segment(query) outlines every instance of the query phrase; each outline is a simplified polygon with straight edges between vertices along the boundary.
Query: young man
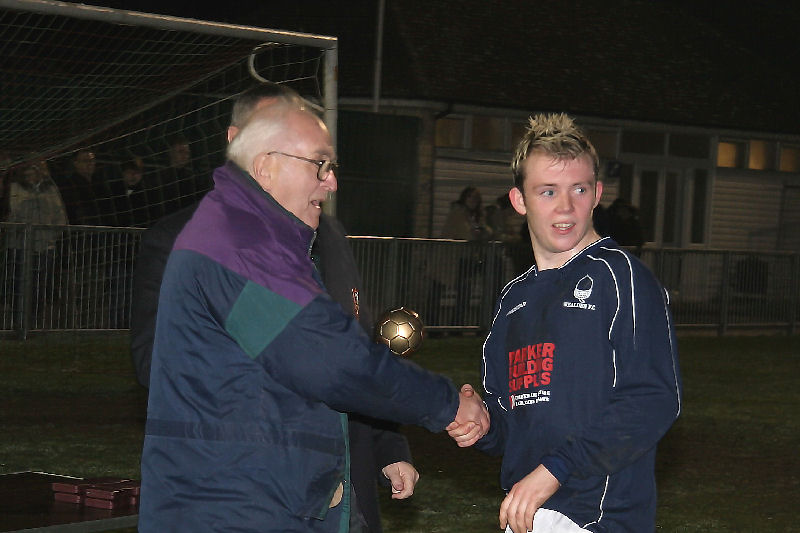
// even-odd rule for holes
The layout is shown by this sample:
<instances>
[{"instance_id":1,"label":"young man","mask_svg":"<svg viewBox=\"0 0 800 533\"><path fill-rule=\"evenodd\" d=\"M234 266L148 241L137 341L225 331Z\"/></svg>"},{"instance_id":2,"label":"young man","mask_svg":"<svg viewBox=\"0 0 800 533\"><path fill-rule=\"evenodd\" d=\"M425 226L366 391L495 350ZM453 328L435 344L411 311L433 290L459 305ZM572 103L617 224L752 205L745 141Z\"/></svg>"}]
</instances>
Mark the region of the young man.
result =
<instances>
[{"instance_id":1,"label":"young man","mask_svg":"<svg viewBox=\"0 0 800 533\"><path fill-rule=\"evenodd\" d=\"M533 116L528 130L517 149L512 165L515 186L508 195L515 210L526 217L536 264L506 286L501 293L490 332L484 344L483 380L493 427L475 446L488 453L504 455L500 482L508 494L500 506L500 526L514 532L637 532L654 531L656 502L654 467L656 444L680 413L680 383L676 344L665 291L644 265L608 238L600 238L592 226L592 212L602 195L602 183L598 181L598 156L590 142L565 114ZM457 436L460 429L451 427L451 435Z\"/></svg>"},{"instance_id":2,"label":"young man","mask_svg":"<svg viewBox=\"0 0 800 533\"><path fill-rule=\"evenodd\" d=\"M215 188L205 196L177 239L168 260L160 292L151 370L146 433L142 458L142 495L139 518L139 531L348 532L352 494L345 411L418 425L437 432L456 422L482 435L489 426L485 410L475 396L458 392L446 378L428 372L390 353L386 347L372 342L352 315L348 315L325 291L308 254L327 194L336 190L335 153L326 127L316 116L288 102L261 108L228 145L229 162L214 172Z\"/></svg>"}]
</instances>

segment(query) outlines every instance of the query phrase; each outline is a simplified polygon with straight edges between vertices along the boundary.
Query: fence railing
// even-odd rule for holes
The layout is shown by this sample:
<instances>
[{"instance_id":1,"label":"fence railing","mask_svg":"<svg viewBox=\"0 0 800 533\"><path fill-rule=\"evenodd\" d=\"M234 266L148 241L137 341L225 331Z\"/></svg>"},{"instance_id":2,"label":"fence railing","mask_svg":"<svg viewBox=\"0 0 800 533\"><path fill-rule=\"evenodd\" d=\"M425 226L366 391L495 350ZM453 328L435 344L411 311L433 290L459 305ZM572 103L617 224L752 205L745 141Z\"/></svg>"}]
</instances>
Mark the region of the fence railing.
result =
<instances>
[{"instance_id":1,"label":"fence railing","mask_svg":"<svg viewBox=\"0 0 800 533\"><path fill-rule=\"evenodd\" d=\"M128 329L129 325L133 267L142 229L78 226L41 226L4 223L0 225L0 284L0 332L15 332L24 339L31 331ZM418 312L429 330L487 330L499 289L524 267L525 250L509 249L499 242L481 243L435 239L352 237L350 241L365 283L363 299L375 315L394 307L405 306ZM678 249L644 249L642 259L669 290L675 324L680 328L699 328L722 334L739 328L777 329L796 334L800 315L800 254Z\"/></svg>"},{"instance_id":2,"label":"fence railing","mask_svg":"<svg viewBox=\"0 0 800 533\"><path fill-rule=\"evenodd\" d=\"M23 339L31 331L70 330L104 330L129 328L133 265L142 229L83 226L48 226L0 223L0 255L2 272L0 298L0 331L16 331Z\"/></svg>"}]
</instances>

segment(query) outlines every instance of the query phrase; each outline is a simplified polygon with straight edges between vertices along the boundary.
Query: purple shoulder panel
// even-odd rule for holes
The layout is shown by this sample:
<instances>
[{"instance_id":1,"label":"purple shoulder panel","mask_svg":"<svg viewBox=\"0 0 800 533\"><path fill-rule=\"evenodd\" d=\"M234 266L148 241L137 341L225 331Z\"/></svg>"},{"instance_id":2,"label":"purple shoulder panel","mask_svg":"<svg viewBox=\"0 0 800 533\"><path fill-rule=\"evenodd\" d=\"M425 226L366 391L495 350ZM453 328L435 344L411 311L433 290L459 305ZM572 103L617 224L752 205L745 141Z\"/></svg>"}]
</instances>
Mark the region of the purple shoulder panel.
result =
<instances>
[{"instance_id":1,"label":"purple shoulder panel","mask_svg":"<svg viewBox=\"0 0 800 533\"><path fill-rule=\"evenodd\" d=\"M230 162L214 171L215 188L203 198L193 216L179 235L173 249L189 250L203 254L228 269L300 305L305 305L323 291L314 276L314 266L308 254L314 231L287 212L266 194L248 181L253 179Z\"/></svg>"}]
</instances>

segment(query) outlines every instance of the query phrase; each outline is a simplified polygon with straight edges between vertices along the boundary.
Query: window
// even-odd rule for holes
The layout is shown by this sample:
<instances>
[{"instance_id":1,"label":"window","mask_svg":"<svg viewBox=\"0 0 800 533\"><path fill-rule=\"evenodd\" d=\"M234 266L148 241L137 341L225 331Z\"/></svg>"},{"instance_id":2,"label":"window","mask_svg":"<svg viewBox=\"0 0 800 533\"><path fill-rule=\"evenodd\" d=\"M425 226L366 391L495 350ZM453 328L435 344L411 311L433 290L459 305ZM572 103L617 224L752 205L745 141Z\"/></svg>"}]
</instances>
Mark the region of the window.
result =
<instances>
[{"instance_id":1,"label":"window","mask_svg":"<svg viewBox=\"0 0 800 533\"><path fill-rule=\"evenodd\" d=\"M618 192L618 196L632 202L634 196L633 195L634 169L632 164L623 164L620 166Z\"/></svg>"},{"instance_id":2,"label":"window","mask_svg":"<svg viewBox=\"0 0 800 533\"><path fill-rule=\"evenodd\" d=\"M587 135L597 151L600 158L615 159L617 156L617 133L614 131L588 130Z\"/></svg>"},{"instance_id":3,"label":"window","mask_svg":"<svg viewBox=\"0 0 800 533\"><path fill-rule=\"evenodd\" d=\"M708 183L708 174L706 170L702 169L694 169L694 175L692 200L690 242L693 244L701 244L705 242L705 224Z\"/></svg>"},{"instance_id":4,"label":"window","mask_svg":"<svg viewBox=\"0 0 800 533\"><path fill-rule=\"evenodd\" d=\"M709 151L710 141L709 137L700 135L670 134L668 152L670 156L695 158L702 159L708 159L709 155Z\"/></svg>"},{"instance_id":5,"label":"window","mask_svg":"<svg viewBox=\"0 0 800 533\"><path fill-rule=\"evenodd\" d=\"M659 175L658 171L650 170L643 170L641 173L639 209L640 209L640 218L643 228L646 242L655 242L656 232L658 208L658 185Z\"/></svg>"},{"instance_id":6,"label":"window","mask_svg":"<svg viewBox=\"0 0 800 533\"><path fill-rule=\"evenodd\" d=\"M522 139L528 128L528 122L513 122L511 125L511 152L515 151L517 146Z\"/></svg>"},{"instance_id":7,"label":"window","mask_svg":"<svg viewBox=\"0 0 800 533\"><path fill-rule=\"evenodd\" d=\"M624 131L622 134L622 144L621 151L630 153L664 155L665 139L665 134L660 132L644 131Z\"/></svg>"},{"instance_id":8,"label":"window","mask_svg":"<svg viewBox=\"0 0 800 533\"><path fill-rule=\"evenodd\" d=\"M504 147L505 120L501 118L477 115L473 117L472 130L472 142L471 147L476 150L501 151Z\"/></svg>"},{"instance_id":9,"label":"window","mask_svg":"<svg viewBox=\"0 0 800 533\"><path fill-rule=\"evenodd\" d=\"M782 146L780 152L780 161L779 170L787 172L800 172L800 146Z\"/></svg>"},{"instance_id":10,"label":"window","mask_svg":"<svg viewBox=\"0 0 800 533\"><path fill-rule=\"evenodd\" d=\"M774 168L774 143L761 140L751 140L749 143L749 148L748 167L746 168L757 170L765 170Z\"/></svg>"},{"instance_id":11,"label":"window","mask_svg":"<svg viewBox=\"0 0 800 533\"><path fill-rule=\"evenodd\" d=\"M437 147L459 148L463 147L464 137L464 118L443 118L436 121L435 143Z\"/></svg>"},{"instance_id":12,"label":"window","mask_svg":"<svg viewBox=\"0 0 800 533\"><path fill-rule=\"evenodd\" d=\"M729 141L721 141L718 143L717 166L719 167L732 168L743 168L745 159L746 147L743 142Z\"/></svg>"},{"instance_id":13,"label":"window","mask_svg":"<svg viewBox=\"0 0 800 533\"><path fill-rule=\"evenodd\" d=\"M660 246L681 247L691 244L704 244L707 237L706 228L708 193L708 170L701 168L688 169L684 168L651 168L636 168L633 176L635 193L633 203L639 207L640 218L646 241Z\"/></svg>"}]
</instances>

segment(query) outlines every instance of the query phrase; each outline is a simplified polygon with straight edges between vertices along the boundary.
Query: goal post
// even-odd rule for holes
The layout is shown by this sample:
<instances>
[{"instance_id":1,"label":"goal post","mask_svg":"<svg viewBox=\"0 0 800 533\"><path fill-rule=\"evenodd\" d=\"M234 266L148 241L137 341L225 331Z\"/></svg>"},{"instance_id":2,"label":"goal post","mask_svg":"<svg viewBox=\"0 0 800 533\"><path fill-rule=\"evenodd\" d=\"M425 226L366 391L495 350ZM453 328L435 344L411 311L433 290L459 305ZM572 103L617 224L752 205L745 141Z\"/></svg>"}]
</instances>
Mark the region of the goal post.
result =
<instances>
[{"instance_id":1,"label":"goal post","mask_svg":"<svg viewBox=\"0 0 800 533\"><path fill-rule=\"evenodd\" d=\"M261 80L289 85L319 109L335 138L337 107L337 39L333 37L145 13L48 0L0 0L0 149L0 167L6 170L40 160L49 161L53 177L70 172L69 156L77 150L89 149L96 155L98 179L119 181L125 161L135 158L143 162L146 180L174 163L169 160L170 143L180 138L189 145L191 175L200 183L181 188L196 196L205 191L195 190L210 183L210 171L224 162L225 132L229 120L232 96ZM155 210L161 216L173 207L190 201L185 198ZM121 223L131 217L120 217L120 225L148 225Z\"/></svg>"},{"instance_id":2,"label":"goal post","mask_svg":"<svg viewBox=\"0 0 800 533\"><path fill-rule=\"evenodd\" d=\"M233 97L259 82L268 81L292 87L321 113L336 139L338 42L334 37L128 11L50 0L0 0L0 186L0 254L0 332L18 329L23 337L30 330L124 329L128 326L132 291L132 270L141 228L199 198L211 187L211 171L224 163ZM91 188L72 195L79 202L89 195L103 218L73 220L68 204L60 222L11 218L9 181L17 196L29 175L49 172L65 204L69 190L63 186L75 181L72 158L93 153L96 169ZM326 203L326 211L334 213L333 200ZM127 171L139 178L129 185ZM180 152L180 167L173 156Z\"/></svg>"}]
</instances>

